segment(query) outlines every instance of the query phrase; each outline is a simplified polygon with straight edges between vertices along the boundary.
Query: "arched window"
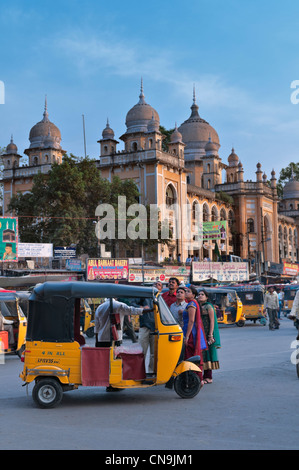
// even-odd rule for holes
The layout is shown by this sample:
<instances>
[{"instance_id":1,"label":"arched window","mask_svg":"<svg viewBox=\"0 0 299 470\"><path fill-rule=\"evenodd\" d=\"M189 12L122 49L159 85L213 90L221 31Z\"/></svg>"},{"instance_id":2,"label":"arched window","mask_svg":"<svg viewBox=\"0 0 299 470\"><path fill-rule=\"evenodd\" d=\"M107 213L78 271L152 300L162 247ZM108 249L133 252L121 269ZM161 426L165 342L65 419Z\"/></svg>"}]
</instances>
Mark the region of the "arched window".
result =
<instances>
[{"instance_id":1,"label":"arched window","mask_svg":"<svg viewBox=\"0 0 299 470\"><path fill-rule=\"evenodd\" d=\"M132 145L132 149L134 152L137 151L137 142L133 142Z\"/></svg>"},{"instance_id":2,"label":"arched window","mask_svg":"<svg viewBox=\"0 0 299 470\"><path fill-rule=\"evenodd\" d=\"M176 199L175 196L175 192L173 187L171 186L173 185L168 185L166 189L166 205L169 206L173 205L174 204Z\"/></svg>"},{"instance_id":3,"label":"arched window","mask_svg":"<svg viewBox=\"0 0 299 470\"><path fill-rule=\"evenodd\" d=\"M194 220L194 221L199 219L199 204L195 201L194 200L192 207L192 220Z\"/></svg>"},{"instance_id":4,"label":"arched window","mask_svg":"<svg viewBox=\"0 0 299 470\"><path fill-rule=\"evenodd\" d=\"M214 206L212 207L211 216L211 220L213 221L217 221L218 219L218 211L216 207Z\"/></svg>"},{"instance_id":5,"label":"arched window","mask_svg":"<svg viewBox=\"0 0 299 470\"><path fill-rule=\"evenodd\" d=\"M207 222L209 219L209 208L206 203L205 205L204 203L203 208L203 222Z\"/></svg>"},{"instance_id":6,"label":"arched window","mask_svg":"<svg viewBox=\"0 0 299 470\"><path fill-rule=\"evenodd\" d=\"M226 220L226 212L224 208L223 207L220 211L220 220Z\"/></svg>"},{"instance_id":7,"label":"arched window","mask_svg":"<svg viewBox=\"0 0 299 470\"><path fill-rule=\"evenodd\" d=\"M254 231L254 222L253 218L248 218L247 221L247 233L253 233Z\"/></svg>"}]
</instances>

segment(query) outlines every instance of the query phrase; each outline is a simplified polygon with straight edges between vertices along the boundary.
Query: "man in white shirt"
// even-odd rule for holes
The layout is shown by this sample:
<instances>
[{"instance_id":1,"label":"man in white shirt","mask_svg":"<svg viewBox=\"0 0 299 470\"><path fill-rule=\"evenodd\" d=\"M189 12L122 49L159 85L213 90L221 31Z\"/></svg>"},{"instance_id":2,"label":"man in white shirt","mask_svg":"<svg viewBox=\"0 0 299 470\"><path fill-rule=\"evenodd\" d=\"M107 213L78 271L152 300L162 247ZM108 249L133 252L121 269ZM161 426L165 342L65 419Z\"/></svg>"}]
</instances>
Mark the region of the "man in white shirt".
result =
<instances>
[{"instance_id":1,"label":"man in white shirt","mask_svg":"<svg viewBox=\"0 0 299 470\"><path fill-rule=\"evenodd\" d=\"M111 314L119 314L120 320L120 329L117 329L117 334L118 336L117 341L121 342L122 338L124 315L142 315L144 311L148 311L149 307L140 308L129 306L127 304L118 301L114 299L108 299L97 308L95 315L95 327L94 327L96 338L96 347L109 347L111 344Z\"/></svg>"},{"instance_id":2,"label":"man in white shirt","mask_svg":"<svg viewBox=\"0 0 299 470\"><path fill-rule=\"evenodd\" d=\"M267 293L265 294L264 299L264 307L267 311L268 316L269 320L269 329L271 330L280 328L279 327L279 322L277 317L277 313L279 309L279 304L278 295L273 286L270 286Z\"/></svg>"}]
</instances>

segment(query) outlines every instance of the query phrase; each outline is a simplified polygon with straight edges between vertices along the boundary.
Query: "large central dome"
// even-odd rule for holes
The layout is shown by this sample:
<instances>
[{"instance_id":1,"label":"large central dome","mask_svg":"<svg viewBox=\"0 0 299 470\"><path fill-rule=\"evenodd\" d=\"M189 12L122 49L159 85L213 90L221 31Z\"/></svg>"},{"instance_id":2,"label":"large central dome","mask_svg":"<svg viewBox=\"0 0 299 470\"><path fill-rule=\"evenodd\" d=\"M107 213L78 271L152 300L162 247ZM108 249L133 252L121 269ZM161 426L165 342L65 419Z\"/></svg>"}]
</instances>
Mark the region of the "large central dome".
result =
<instances>
[{"instance_id":1,"label":"large central dome","mask_svg":"<svg viewBox=\"0 0 299 470\"><path fill-rule=\"evenodd\" d=\"M211 142L216 145L218 151L220 146L219 137L216 131L208 122L201 118L198 112L199 106L196 104L195 93L194 91L193 98L193 103L191 107L191 115L187 120L182 123L178 130L182 135L182 141L186 144L185 151L185 157L191 157L191 155L200 157L201 155L205 155L205 147L208 142Z\"/></svg>"},{"instance_id":2,"label":"large central dome","mask_svg":"<svg viewBox=\"0 0 299 470\"><path fill-rule=\"evenodd\" d=\"M158 113L155 109L145 102L145 98L143 92L143 85L141 81L141 91L139 97L139 102L128 111L126 118L127 133L142 132L147 132L148 128L148 124L153 120L158 123L160 122Z\"/></svg>"}]
</instances>

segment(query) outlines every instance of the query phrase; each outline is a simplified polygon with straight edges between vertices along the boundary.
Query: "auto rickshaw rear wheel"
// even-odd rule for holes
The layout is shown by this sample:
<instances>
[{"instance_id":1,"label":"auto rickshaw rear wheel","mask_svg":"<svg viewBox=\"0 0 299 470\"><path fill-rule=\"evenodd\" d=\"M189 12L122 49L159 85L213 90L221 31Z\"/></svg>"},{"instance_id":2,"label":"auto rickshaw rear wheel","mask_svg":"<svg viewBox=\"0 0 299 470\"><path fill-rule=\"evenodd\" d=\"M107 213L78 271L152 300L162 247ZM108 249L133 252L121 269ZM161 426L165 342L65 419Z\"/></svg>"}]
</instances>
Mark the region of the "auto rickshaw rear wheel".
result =
<instances>
[{"instance_id":1,"label":"auto rickshaw rear wheel","mask_svg":"<svg viewBox=\"0 0 299 470\"><path fill-rule=\"evenodd\" d=\"M177 394L182 398L192 398L196 396L199 392L201 387L201 382L199 377L196 372L192 371L185 371L175 378L174 384L174 388Z\"/></svg>"},{"instance_id":2,"label":"auto rickshaw rear wheel","mask_svg":"<svg viewBox=\"0 0 299 470\"><path fill-rule=\"evenodd\" d=\"M34 387L32 393L32 397L36 404L42 408L49 408L53 407L57 405L61 402L63 395L63 390L61 384L54 378L48 377L50 378L43 378L37 379Z\"/></svg>"}]
</instances>

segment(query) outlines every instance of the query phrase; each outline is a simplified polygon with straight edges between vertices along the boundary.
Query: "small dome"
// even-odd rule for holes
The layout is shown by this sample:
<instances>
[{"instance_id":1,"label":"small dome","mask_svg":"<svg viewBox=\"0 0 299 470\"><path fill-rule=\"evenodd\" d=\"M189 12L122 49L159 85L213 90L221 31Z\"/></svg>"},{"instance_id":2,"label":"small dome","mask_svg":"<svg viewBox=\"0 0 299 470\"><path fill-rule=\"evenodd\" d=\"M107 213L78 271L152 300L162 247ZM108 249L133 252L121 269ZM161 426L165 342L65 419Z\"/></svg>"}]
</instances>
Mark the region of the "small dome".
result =
<instances>
[{"instance_id":1,"label":"small dome","mask_svg":"<svg viewBox=\"0 0 299 470\"><path fill-rule=\"evenodd\" d=\"M148 125L152 118L159 124L160 122L159 116L157 112L150 105L145 102L145 98L143 92L143 85L141 81L141 91L139 97L139 102L128 111L126 118L127 133L140 132L148 132Z\"/></svg>"},{"instance_id":2,"label":"small dome","mask_svg":"<svg viewBox=\"0 0 299 470\"><path fill-rule=\"evenodd\" d=\"M229 166L237 166L239 162L239 158L237 154L235 152L233 147L231 153L228 158Z\"/></svg>"},{"instance_id":3,"label":"small dome","mask_svg":"<svg viewBox=\"0 0 299 470\"><path fill-rule=\"evenodd\" d=\"M60 131L55 124L52 123L49 119L47 109L47 101L45 101L45 109L43 115L43 119L32 127L30 131L29 137L30 143L30 148L44 147L45 141L49 136L49 131L51 137L54 148L60 149L61 134ZM49 138L48 141L49 144Z\"/></svg>"},{"instance_id":4,"label":"small dome","mask_svg":"<svg viewBox=\"0 0 299 470\"><path fill-rule=\"evenodd\" d=\"M159 122L155 120L154 113L153 112L152 117L151 121L148 124L147 128L148 132L160 132L159 129Z\"/></svg>"},{"instance_id":5,"label":"small dome","mask_svg":"<svg viewBox=\"0 0 299 470\"><path fill-rule=\"evenodd\" d=\"M289 182L286 183L283 189L283 199L299 199L299 180L298 182L295 178L294 172L292 172L292 175L289 181Z\"/></svg>"},{"instance_id":6,"label":"small dome","mask_svg":"<svg viewBox=\"0 0 299 470\"><path fill-rule=\"evenodd\" d=\"M9 144L7 145L6 150L6 154L17 154L18 150L17 145L16 147L16 143L15 145L13 141L13 136L11 136L11 140Z\"/></svg>"},{"instance_id":7,"label":"small dome","mask_svg":"<svg viewBox=\"0 0 299 470\"><path fill-rule=\"evenodd\" d=\"M217 148L216 144L215 144L211 141L211 137L209 137L209 141L208 142L205 146L205 150L206 152L215 151L217 154Z\"/></svg>"},{"instance_id":8,"label":"small dome","mask_svg":"<svg viewBox=\"0 0 299 470\"><path fill-rule=\"evenodd\" d=\"M110 127L108 119L107 120L107 124L105 129L103 130L102 135L103 139L106 140L112 139L113 140L115 136L114 132Z\"/></svg>"},{"instance_id":9,"label":"small dome","mask_svg":"<svg viewBox=\"0 0 299 470\"><path fill-rule=\"evenodd\" d=\"M182 134L178 131L177 124L175 124L175 128L173 132L170 137L170 142L173 143L182 143Z\"/></svg>"}]
</instances>

